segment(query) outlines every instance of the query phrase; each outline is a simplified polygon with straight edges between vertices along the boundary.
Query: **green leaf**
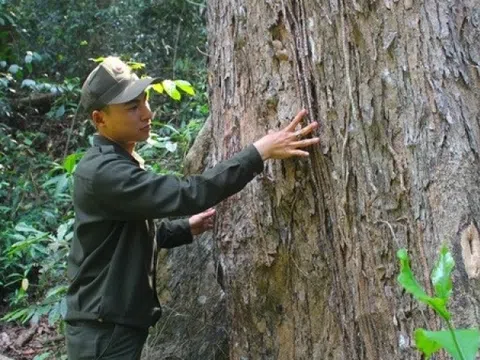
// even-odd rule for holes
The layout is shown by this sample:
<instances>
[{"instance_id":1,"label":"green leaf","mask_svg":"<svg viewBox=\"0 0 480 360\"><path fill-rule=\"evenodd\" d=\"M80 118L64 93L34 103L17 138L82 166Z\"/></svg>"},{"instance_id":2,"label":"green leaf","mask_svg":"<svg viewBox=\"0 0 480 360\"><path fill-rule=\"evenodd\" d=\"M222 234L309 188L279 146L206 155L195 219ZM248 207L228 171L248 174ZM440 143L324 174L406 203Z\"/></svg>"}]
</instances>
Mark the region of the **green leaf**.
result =
<instances>
[{"instance_id":1,"label":"green leaf","mask_svg":"<svg viewBox=\"0 0 480 360\"><path fill-rule=\"evenodd\" d=\"M165 148L165 144L153 138L149 138L147 141L147 143L156 148L164 149Z\"/></svg>"},{"instance_id":2,"label":"green leaf","mask_svg":"<svg viewBox=\"0 0 480 360\"><path fill-rule=\"evenodd\" d=\"M166 142L165 147L168 151L173 153L174 152L176 151L177 147L177 143L170 142Z\"/></svg>"},{"instance_id":3,"label":"green leaf","mask_svg":"<svg viewBox=\"0 0 480 360\"><path fill-rule=\"evenodd\" d=\"M0 320L5 321L14 321L19 319L23 317L27 317L27 320L30 316L31 309L27 308L23 308L23 309L16 310L8 313L0 319ZM22 320L22 322L24 321L26 320Z\"/></svg>"},{"instance_id":4,"label":"green leaf","mask_svg":"<svg viewBox=\"0 0 480 360\"><path fill-rule=\"evenodd\" d=\"M164 80L162 83L163 86L168 95L175 100L179 101L181 98L181 96L179 92L176 88L176 86L174 82L170 80Z\"/></svg>"},{"instance_id":5,"label":"green leaf","mask_svg":"<svg viewBox=\"0 0 480 360\"><path fill-rule=\"evenodd\" d=\"M25 56L25 60L24 58L26 64L30 64L32 62L33 58L33 56L31 52L30 52Z\"/></svg>"},{"instance_id":6,"label":"green leaf","mask_svg":"<svg viewBox=\"0 0 480 360\"><path fill-rule=\"evenodd\" d=\"M480 344L480 333L478 329L470 329L454 330L454 333L463 356L458 352L451 332L447 330L437 331L429 331L422 329L417 329L415 332L415 342L420 351L424 352L427 358L436 351L443 347L455 360L474 360Z\"/></svg>"},{"instance_id":7,"label":"green leaf","mask_svg":"<svg viewBox=\"0 0 480 360\"><path fill-rule=\"evenodd\" d=\"M60 285L58 286L53 288L48 291L45 297L45 299L47 299L51 297L58 297L58 295L62 295L66 294L67 290L68 290L68 286L64 285Z\"/></svg>"},{"instance_id":8,"label":"green leaf","mask_svg":"<svg viewBox=\"0 0 480 360\"><path fill-rule=\"evenodd\" d=\"M36 84L37 83L33 80L29 79L25 79L22 81L21 88L25 87L29 88L33 88Z\"/></svg>"},{"instance_id":9,"label":"green leaf","mask_svg":"<svg viewBox=\"0 0 480 360\"><path fill-rule=\"evenodd\" d=\"M19 222L15 227L15 231L21 232L24 233L28 233L39 234L37 235L43 234L42 232L32 227L32 226L22 222Z\"/></svg>"},{"instance_id":10,"label":"green leaf","mask_svg":"<svg viewBox=\"0 0 480 360\"><path fill-rule=\"evenodd\" d=\"M424 290L418 282L414 276L411 270L408 255L406 249L400 249L397 253L397 257L399 258L401 267L400 273L397 278L397 280L404 289L409 293L413 295L416 299L430 306L441 316L446 320L449 320L451 315L446 308L446 300L442 298L435 297L435 298L428 296Z\"/></svg>"},{"instance_id":11,"label":"green leaf","mask_svg":"<svg viewBox=\"0 0 480 360\"><path fill-rule=\"evenodd\" d=\"M62 240L67 232L69 227L69 224L67 223L63 223L58 227L57 232L57 240Z\"/></svg>"},{"instance_id":12,"label":"green leaf","mask_svg":"<svg viewBox=\"0 0 480 360\"><path fill-rule=\"evenodd\" d=\"M145 64L143 63L136 62L132 61L130 61L126 64L133 70L137 70L145 68Z\"/></svg>"},{"instance_id":13,"label":"green leaf","mask_svg":"<svg viewBox=\"0 0 480 360\"><path fill-rule=\"evenodd\" d=\"M158 93L161 94L164 92L164 89L161 83L159 83L151 85L151 88Z\"/></svg>"},{"instance_id":14,"label":"green leaf","mask_svg":"<svg viewBox=\"0 0 480 360\"><path fill-rule=\"evenodd\" d=\"M42 56L36 52L33 52L32 55L33 55L33 59L38 62L40 62L42 60Z\"/></svg>"},{"instance_id":15,"label":"green leaf","mask_svg":"<svg viewBox=\"0 0 480 360\"><path fill-rule=\"evenodd\" d=\"M88 42L85 40L84 40L80 42L80 46L84 46L88 45Z\"/></svg>"},{"instance_id":16,"label":"green leaf","mask_svg":"<svg viewBox=\"0 0 480 360\"><path fill-rule=\"evenodd\" d=\"M66 106L62 105L55 111L55 117L58 118L62 117L65 113L65 107Z\"/></svg>"},{"instance_id":17,"label":"green leaf","mask_svg":"<svg viewBox=\"0 0 480 360\"><path fill-rule=\"evenodd\" d=\"M176 86L188 94L193 96L194 94L195 96L195 91L193 87L189 82L182 80L175 80L174 82Z\"/></svg>"},{"instance_id":18,"label":"green leaf","mask_svg":"<svg viewBox=\"0 0 480 360\"><path fill-rule=\"evenodd\" d=\"M62 318L65 318L67 310L66 297L63 297L60 303L60 311Z\"/></svg>"},{"instance_id":19,"label":"green leaf","mask_svg":"<svg viewBox=\"0 0 480 360\"><path fill-rule=\"evenodd\" d=\"M432 283L435 289L435 294L439 297L444 299L447 301L451 294L452 290L452 283L451 274L455 264L454 260L451 254L446 246L442 246L439 258L433 270L431 275Z\"/></svg>"},{"instance_id":20,"label":"green leaf","mask_svg":"<svg viewBox=\"0 0 480 360\"><path fill-rule=\"evenodd\" d=\"M415 330L414 337L417 348L420 351L425 355L427 360L434 353L439 350L442 349L442 345L432 340L425 334L426 330L421 328Z\"/></svg>"},{"instance_id":21,"label":"green leaf","mask_svg":"<svg viewBox=\"0 0 480 360\"><path fill-rule=\"evenodd\" d=\"M57 197L62 193L64 192L68 185L68 181L69 179L67 174L63 174L61 175L60 175L55 191L54 196Z\"/></svg>"},{"instance_id":22,"label":"green leaf","mask_svg":"<svg viewBox=\"0 0 480 360\"><path fill-rule=\"evenodd\" d=\"M12 74L16 74L20 69L21 71L21 67L16 64L12 64L8 69L7 71L11 73Z\"/></svg>"},{"instance_id":23,"label":"green leaf","mask_svg":"<svg viewBox=\"0 0 480 360\"><path fill-rule=\"evenodd\" d=\"M88 60L98 63L102 63L105 59L105 57L99 57L97 58L89 58Z\"/></svg>"},{"instance_id":24,"label":"green leaf","mask_svg":"<svg viewBox=\"0 0 480 360\"><path fill-rule=\"evenodd\" d=\"M46 352L35 356L33 359L34 360L43 360L48 359L51 355L51 353L50 352Z\"/></svg>"},{"instance_id":25,"label":"green leaf","mask_svg":"<svg viewBox=\"0 0 480 360\"><path fill-rule=\"evenodd\" d=\"M60 303L58 303L53 306L52 307L48 315L48 323L51 327L52 326L59 320L60 316Z\"/></svg>"},{"instance_id":26,"label":"green leaf","mask_svg":"<svg viewBox=\"0 0 480 360\"><path fill-rule=\"evenodd\" d=\"M76 161L78 157L78 155L77 153L73 153L73 154L68 155L65 159L63 163L63 167L69 174L73 174L73 171L75 167Z\"/></svg>"}]
</instances>

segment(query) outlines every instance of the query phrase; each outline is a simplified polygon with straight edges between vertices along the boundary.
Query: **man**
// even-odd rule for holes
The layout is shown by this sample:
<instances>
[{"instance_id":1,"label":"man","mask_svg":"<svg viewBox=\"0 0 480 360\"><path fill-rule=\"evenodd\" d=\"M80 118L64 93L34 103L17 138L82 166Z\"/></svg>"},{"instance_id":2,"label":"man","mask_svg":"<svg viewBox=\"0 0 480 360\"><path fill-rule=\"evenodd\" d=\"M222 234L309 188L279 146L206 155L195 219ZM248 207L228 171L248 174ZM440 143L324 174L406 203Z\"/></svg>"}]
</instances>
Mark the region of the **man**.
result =
<instances>
[{"instance_id":1,"label":"man","mask_svg":"<svg viewBox=\"0 0 480 360\"><path fill-rule=\"evenodd\" d=\"M306 112L302 110L285 129L266 135L234 156L199 175L180 179L174 176L160 176L143 169L143 161L134 150L136 143L149 138L152 116L145 94L146 87L160 80L150 78L140 79L132 73L128 66L117 58L109 57L89 74L82 88L81 105L88 111L97 130L92 148L88 150L76 168L73 199L75 212L75 229L68 261L68 276L72 280L67 295L66 335L68 359L139 359L147 336L148 328L159 319L161 312L155 289L155 271L157 247L169 248L193 242L192 236L212 228L215 211L209 208L239 191L263 169L263 162L269 158L283 159L295 156L309 156L302 148L319 142L318 138L299 140L318 126L313 123L302 129L294 131ZM187 220L163 221L156 231L152 219L193 215Z\"/></svg>"}]
</instances>

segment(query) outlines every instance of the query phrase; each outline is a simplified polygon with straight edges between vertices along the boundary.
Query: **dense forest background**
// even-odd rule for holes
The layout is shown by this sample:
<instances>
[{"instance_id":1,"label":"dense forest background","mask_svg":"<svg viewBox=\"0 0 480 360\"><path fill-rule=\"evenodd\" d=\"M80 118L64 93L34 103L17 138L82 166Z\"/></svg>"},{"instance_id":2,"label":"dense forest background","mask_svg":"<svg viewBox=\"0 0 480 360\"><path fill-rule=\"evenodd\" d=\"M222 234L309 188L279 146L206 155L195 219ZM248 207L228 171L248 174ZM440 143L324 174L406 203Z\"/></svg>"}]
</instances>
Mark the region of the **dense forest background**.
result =
<instances>
[{"instance_id":1,"label":"dense forest background","mask_svg":"<svg viewBox=\"0 0 480 360\"><path fill-rule=\"evenodd\" d=\"M149 0L142 1L74 0L0 0L0 282L0 353L16 359L50 359L64 356L61 315L66 311L63 298L66 288L65 268L69 242L72 237L73 214L71 199L71 177L76 163L89 145L93 129L86 115L82 112L74 119L82 83L88 73L96 64L93 59L115 54L131 64L139 75L147 74L165 79L189 81L196 90L194 97L183 93L180 101L151 92L151 104L155 114L152 139L138 149L153 171L181 173L184 157L209 113L206 90L206 48L205 1Z\"/></svg>"}]
</instances>

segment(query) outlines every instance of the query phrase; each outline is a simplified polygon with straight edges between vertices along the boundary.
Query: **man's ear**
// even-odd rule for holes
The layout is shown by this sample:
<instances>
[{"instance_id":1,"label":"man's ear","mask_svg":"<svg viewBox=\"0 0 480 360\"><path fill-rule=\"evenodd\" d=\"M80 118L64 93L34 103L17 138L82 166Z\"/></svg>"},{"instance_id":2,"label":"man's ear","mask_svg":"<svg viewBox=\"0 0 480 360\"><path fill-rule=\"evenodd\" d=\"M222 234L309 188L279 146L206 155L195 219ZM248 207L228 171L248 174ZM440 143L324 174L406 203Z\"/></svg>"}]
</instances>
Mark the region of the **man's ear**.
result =
<instances>
[{"instance_id":1,"label":"man's ear","mask_svg":"<svg viewBox=\"0 0 480 360\"><path fill-rule=\"evenodd\" d=\"M96 128L98 128L103 127L105 123L104 119L104 115L103 111L99 110L94 110L91 115L91 117L92 121Z\"/></svg>"}]
</instances>

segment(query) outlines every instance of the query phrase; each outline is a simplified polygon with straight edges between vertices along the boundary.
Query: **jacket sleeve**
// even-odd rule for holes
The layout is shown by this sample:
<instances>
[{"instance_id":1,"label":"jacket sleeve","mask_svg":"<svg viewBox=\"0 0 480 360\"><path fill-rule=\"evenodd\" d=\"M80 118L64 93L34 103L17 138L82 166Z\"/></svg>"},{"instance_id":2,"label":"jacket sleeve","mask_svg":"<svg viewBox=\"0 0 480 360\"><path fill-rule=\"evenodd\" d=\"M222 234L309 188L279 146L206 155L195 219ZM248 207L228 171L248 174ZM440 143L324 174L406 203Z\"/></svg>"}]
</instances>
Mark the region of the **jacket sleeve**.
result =
<instances>
[{"instance_id":1,"label":"jacket sleeve","mask_svg":"<svg viewBox=\"0 0 480 360\"><path fill-rule=\"evenodd\" d=\"M172 248L191 243L193 241L193 237L190 228L189 219L179 219L170 221L166 220L162 221L158 227L156 236L159 248Z\"/></svg>"},{"instance_id":2,"label":"jacket sleeve","mask_svg":"<svg viewBox=\"0 0 480 360\"><path fill-rule=\"evenodd\" d=\"M112 218L118 220L128 220L136 218L162 218L172 216L184 216L196 214L209 208L239 191L259 173L263 171L263 161L255 146L251 145L229 159L218 164L201 175L191 176L182 179L172 175L159 175L143 170L131 161L114 153L105 155L105 159L98 166L93 177L92 186L93 195L98 206L102 209Z\"/></svg>"}]
</instances>

